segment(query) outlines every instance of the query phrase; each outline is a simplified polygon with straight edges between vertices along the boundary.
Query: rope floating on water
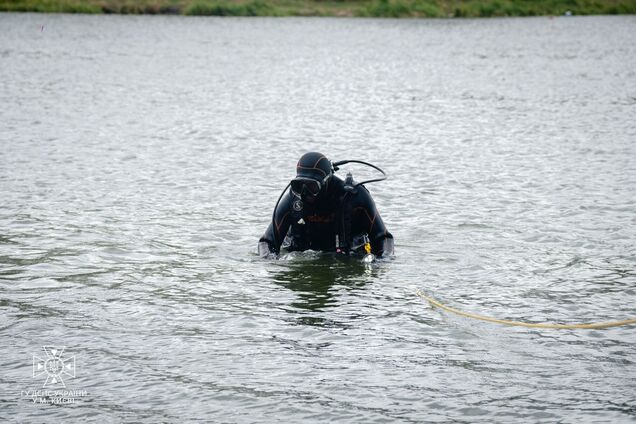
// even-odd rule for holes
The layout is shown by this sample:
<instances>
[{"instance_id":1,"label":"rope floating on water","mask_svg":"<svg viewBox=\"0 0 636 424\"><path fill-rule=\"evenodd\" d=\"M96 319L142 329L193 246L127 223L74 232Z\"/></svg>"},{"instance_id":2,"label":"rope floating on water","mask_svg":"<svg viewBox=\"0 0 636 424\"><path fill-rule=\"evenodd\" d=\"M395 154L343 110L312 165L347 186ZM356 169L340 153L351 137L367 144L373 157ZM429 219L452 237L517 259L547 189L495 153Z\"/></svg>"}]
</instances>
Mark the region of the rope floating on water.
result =
<instances>
[{"instance_id":1,"label":"rope floating on water","mask_svg":"<svg viewBox=\"0 0 636 424\"><path fill-rule=\"evenodd\" d=\"M425 295L419 290L415 290L416 295L427 301L431 306L439 308L451 313L461 316L483 321L501 324L510 326L514 326L534 328L555 329L601 329L613 327L632 325L636 325L636 318L619 321L592 323L568 324L542 323L529 323L525 322L499 319L461 311L445 305L432 298Z\"/></svg>"}]
</instances>

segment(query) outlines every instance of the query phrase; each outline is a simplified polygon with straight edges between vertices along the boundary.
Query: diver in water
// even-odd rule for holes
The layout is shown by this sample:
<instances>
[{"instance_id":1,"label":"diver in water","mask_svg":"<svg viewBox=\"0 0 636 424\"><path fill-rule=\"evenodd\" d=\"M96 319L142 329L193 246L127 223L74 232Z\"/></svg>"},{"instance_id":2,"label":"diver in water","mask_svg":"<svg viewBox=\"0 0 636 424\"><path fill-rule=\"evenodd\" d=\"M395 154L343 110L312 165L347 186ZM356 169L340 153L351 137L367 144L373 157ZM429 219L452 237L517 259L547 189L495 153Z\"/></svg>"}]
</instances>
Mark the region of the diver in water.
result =
<instances>
[{"instance_id":1,"label":"diver in water","mask_svg":"<svg viewBox=\"0 0 636 424\"><path fill-rule=\"evenodd\" d=\"M362 161L343 161L332 164L322 153L311 152L303 155L298 162L296 169L296 177L288 184L289 192L284 191L275 207L271 222L258 244L258 252L260 256L274 256L280 253L281 246L289 251L299 251L310 250L333 252L345 255L366 254L366 256L385 257L393 254L393 237L384 224L367 189L361 184L382 180L386 177L355 183L350 173L344 181L334 174L338 169L338 165L351 162L363 163L384 173L381 169Z\"/></svg>"}]
</instances>

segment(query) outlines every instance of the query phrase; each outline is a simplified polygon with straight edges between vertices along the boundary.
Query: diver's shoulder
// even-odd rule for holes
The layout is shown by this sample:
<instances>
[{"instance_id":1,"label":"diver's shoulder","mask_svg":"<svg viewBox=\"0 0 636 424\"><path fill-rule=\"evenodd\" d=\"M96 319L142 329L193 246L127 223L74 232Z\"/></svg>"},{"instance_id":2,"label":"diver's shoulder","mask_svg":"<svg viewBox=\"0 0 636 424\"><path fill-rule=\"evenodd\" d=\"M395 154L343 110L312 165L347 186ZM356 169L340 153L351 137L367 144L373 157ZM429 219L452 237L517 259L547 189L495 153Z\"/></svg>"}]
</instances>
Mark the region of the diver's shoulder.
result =
<instances>
[{"instance_id":1,"label":"diver's shoulder","mask_svg":"<svg viewBox=\"0 0 636 424\"><path fill-rule=\"evenodd\" d=\"M355 195L360 198L366 198L371 199L372 197L368 189L363 185L359 185L355 187Z\"/></svg>"},{"instance_id":2,"label":"diver's shoulder","mask_svg":"<svg viewBox=\"0 0 636 424\"><path fill-rule=\"evenodd\" d=\"M362 185L356 187L354 193L352 197L352 203L356 206L363 206L369 209L374 207L374 202L372 196L366 187Z\"/></svg>"}]
</instances>

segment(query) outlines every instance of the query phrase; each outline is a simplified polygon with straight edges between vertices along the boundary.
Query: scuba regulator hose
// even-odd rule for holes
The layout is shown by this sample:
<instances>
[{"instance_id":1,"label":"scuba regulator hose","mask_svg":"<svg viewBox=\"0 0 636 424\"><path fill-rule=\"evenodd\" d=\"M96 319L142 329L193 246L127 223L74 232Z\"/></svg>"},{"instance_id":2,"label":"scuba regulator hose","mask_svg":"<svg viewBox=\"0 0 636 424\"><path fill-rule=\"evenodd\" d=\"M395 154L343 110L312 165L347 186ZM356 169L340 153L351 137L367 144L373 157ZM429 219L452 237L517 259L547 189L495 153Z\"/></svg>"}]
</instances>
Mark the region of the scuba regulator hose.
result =
<instances>
[{"instance_id":1,"label":"scuba regulator hose","mask_svg":"<svg viewBox=\"0 0 636 424\"><path fill-rule=\"evenodd\" d=\"M370 167L380 172L383 176L376 178L367 180L357 183L353 186L354 188L361 185L369 183L382 181L388 178L387 174L379 167L367 162L359 160L341 160L343 161L332 162L332 174L338 171L340 166L345 164L352 163L357 163L365 165ZM275 217L279 204L287 190L291 185L291 180L285 187L282 191L277 201L272 214L273 236L274 240L273 241L275 246L278 246L277 239L277 233Z\"/></svg>"},{"instance_id":2,"label":"scuba regulator hose","mask_svg":"<svg viewBox=\"0 0 636 424\"><path fill-rule=\"evenodd\" d=\"M276 223L275 218L277 209L282 198L291 184L291 180L285 187L281 193L277 201L274 209L272 215L272 224L273 226L272 231L274 246L278 246L277 239L277 234Z\"/></svg>"},{"instance_id":3,"label":"scuba regulator hose","mask_svg":"<svg viewBox=\"0 0 636 424\"><path fill-rule=\"evenodd\" d=\"M366 180L355 184L354 187L356 187L368 183L381 181L386 180L388 176L386 174L382 169L374 165L364 161L356 160L342 160L344 161L339 161L332 164L334 172L339 170L339 166L349 163L360 163L375 169L379 171L382 175L382 177Z\"/></svg>"}]
</instances>

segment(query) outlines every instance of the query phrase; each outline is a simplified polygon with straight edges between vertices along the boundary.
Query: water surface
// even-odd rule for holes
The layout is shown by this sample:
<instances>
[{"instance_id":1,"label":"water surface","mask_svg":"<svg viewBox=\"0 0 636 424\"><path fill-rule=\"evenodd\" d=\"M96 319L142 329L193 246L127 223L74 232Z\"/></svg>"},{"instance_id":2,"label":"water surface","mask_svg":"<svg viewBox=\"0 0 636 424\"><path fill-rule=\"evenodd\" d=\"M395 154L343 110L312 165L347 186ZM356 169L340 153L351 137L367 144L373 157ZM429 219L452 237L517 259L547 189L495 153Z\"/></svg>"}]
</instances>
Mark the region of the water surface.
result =
<instances>
[{"instance_id":1,"label":"water surface","mask_svg":"<svg viewBox=\"0 0 636 424\"><path fill-rule=\"evenodd\" d=\"M159 422L191 421L232 422L634 422L636 333L633 326L597 331L563 331L500 327L433 310L414 294L415 287L459 309L512 320L572 323L635 317L636 241L636 17L598 17L466 20L258 19L0 14L0 357L0 418L5 421L89 420ZM369 186L384 220L396 239L396 259L370 267L309 253L266 262L254 254L256 241L265 229L280 191L294 174L296 159L309 150L319 150L334 160L362 158L388 171L390 180ZM66 346L65 354L76 358L76 377L65 379L66 387L87 392L73 405L34 404L23 391L41 389L45 379L32 377L33 355L42 356L45 345ZM365 178L365 169L351 167L356 177Z\"/></svg>"}]
</instances>

